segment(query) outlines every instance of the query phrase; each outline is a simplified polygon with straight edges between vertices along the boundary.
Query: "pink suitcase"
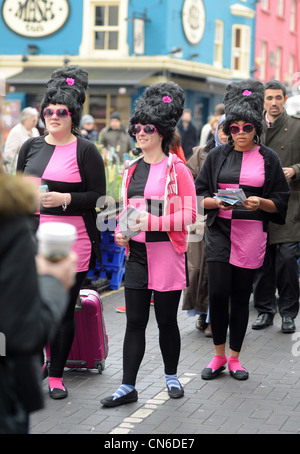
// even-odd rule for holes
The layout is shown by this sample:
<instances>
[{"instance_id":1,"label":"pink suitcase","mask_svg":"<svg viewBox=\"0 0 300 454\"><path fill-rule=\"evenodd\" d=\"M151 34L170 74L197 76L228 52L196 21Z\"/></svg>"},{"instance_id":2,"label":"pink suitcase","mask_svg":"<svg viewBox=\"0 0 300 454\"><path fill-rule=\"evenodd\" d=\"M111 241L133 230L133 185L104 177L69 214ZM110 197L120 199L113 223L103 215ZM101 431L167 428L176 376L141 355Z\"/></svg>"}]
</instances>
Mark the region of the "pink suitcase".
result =
<instances>
[{"instance_id":1,"label":"pink suitcase","mask_svg":"<svg viewBox=\"0 0 300 454\"><path fill-rule=\"evenodd\" d=\"M77 368L98 369L101 374L105 367L105 360L108 354L108 337L106 332L103 314L103 304L100 296L96 291L89 289L82 289L80 292L80 302L77 303L75 313L75 324L76 326L75 335L71 350L66 363L66 367ZM49 358L49 348L47 348L47 358Z\"/></svg>"}]
</instances>

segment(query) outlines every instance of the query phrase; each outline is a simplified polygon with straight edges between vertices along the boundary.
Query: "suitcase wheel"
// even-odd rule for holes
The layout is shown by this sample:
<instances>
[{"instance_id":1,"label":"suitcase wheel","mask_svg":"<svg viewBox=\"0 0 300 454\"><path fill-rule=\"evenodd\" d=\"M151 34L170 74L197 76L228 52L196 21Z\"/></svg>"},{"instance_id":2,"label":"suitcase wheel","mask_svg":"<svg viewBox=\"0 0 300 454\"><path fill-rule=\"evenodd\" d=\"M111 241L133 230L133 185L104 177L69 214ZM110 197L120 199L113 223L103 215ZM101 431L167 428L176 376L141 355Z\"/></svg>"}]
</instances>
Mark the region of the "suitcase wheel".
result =
<instances>
[{"instance_id":1,"label":"suitcase wheel","mask_svg":"<svg viewBox=\"0 0 300 454\"><path fill-rule=\"evenodd\" d=\"M95 365L100 375L101 373L102 375L103 370L104 372L105 366L105 360L102 360L100 363L96 364Z\"/></svg>"}]
</instances>

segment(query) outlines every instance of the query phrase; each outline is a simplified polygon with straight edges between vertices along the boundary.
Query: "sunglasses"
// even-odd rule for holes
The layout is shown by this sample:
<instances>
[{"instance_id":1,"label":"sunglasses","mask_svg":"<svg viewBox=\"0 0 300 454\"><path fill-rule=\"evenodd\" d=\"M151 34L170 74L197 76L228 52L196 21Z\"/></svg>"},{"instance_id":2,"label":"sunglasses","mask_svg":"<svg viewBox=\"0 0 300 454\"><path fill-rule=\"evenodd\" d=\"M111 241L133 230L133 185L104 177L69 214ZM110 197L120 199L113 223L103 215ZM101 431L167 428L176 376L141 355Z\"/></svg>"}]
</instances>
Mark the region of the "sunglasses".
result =
<instances>
[{"instance_id":1,"label":"sunglasses","mask_svg":"<svg viewBox=\"0 0 300 454\"><path fill-rule=\"evenodd\" d=\"M234 135L238 134L241 130L245 133L248 134L252 133L254 129L254 125L250 123L246 123L241 127L237 125L231 125L229 128L230 133L233 135Z\"/></svg>"},{"instance_id":2,"label":"sunglasses","mask_svg":"<svg viewBox=\"0 0 300 454\"><path fill-rule=\"evenodd\" d=\"M66 119L71 113L65 108L61 108L54 110L50 108L46 108L43 110L43 114L44 118L48 119L52 117L53 117L54 113L58 118L62 119Z\"/></svg>"},{"instance_id":3,"label":"sunglasses","mask_svg":"<svg viewBox=\"0 0 300 454\"><path fill-rule=\"evenodd\" d=\"M157 129L154 125L150 124L144 125L134 124L132 127L131 131L133 135L137 135L138 134L142 131L144 131L144 133L150 136L154 135L157 130Z\"/></svg>"}]
</instances>

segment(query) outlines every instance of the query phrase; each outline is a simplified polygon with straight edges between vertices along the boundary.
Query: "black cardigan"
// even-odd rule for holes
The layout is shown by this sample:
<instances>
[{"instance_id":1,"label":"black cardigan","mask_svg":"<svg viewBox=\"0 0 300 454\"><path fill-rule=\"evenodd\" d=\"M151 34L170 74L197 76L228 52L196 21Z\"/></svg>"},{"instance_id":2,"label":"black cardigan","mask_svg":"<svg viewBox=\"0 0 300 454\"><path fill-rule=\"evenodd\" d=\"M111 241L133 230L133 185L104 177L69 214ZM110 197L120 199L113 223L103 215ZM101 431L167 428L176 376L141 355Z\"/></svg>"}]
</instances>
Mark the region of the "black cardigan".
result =
<instances>
[{"instance_id":1,"label":"black cardigan","mask_svg":"<svg viewBox=\"0 0 300 454\"><path fill-rule=\"evenodd\" d=\"M265 181L263 186L262 195L263 198L270 199L275 203L278 213L269 213L262 211L264 231L267 231L267 226L270 221L281 225L285 223L285 220L290 193L290 189L282 169L281 163L276 153L271 149L264 145L260 145L260 152L264 159L265 167ZM219 174L222 166L228 155L233 149L231 145L226 144L215 148L209 152L202 168L195 182L197 196L208 197L213 197L218 189L217 183ZM211 227L218 213L218 209L205 209L204 211L207 216L207 225Z\"/></svg>"},{"instance_id":2,"label":"black cardigan","mask_svg":"<svg viewBox=\"0 0 300 454\"><path fill-rule=\"evenodd\" d=\"M71 192L71 203L68 205L67 210L61 213L63 219L63 215L69 215L75 212L80 214L83 217L88 234L92 244L93 250L99 262L101 263L100 234L96 226L96 208L98 198L106 196L106 187L105 172L103 160L96 146L90 141L79 136L77 139L77 158L80 175L82 180L81 187L79 192ZM26 141L22 146L19 155L17 166L17 171L26 171L26 162L30 157L30 149L33 147L42 147L45 140L45 136L40 136Z\"/></svg>"}]
</instances>

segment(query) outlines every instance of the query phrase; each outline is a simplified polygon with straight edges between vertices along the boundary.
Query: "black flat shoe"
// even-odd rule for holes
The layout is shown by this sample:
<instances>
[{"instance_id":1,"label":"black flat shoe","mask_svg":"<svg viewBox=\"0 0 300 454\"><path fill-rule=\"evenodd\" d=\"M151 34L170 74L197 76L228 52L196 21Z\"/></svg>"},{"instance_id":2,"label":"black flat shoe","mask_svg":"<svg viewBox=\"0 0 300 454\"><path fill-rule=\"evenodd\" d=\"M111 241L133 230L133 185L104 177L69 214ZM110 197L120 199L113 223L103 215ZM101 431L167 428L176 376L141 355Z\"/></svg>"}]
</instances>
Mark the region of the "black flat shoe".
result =
<instances>
[{"instance_id":1,"label":"black flat shoe","mask_svg":"<svg viewBox=\"0 0 300 454\"><path fill-rule=\"evenodd\" d=\"M184 396L184 390L180 384L180 388L173 387L169 388L168 386L168 394L170 398L180 398Z\"/></svg>"},{"instance_id":2,"label":"black flat shoe","mask_svg":"<svg viewBox=\"0 0 300 454\"><path fill-rule=\"evenodd\" d=\"M56 388L50 389L49 387L49 394L51 398L56 399L62 399L67 397L68 396L68 392L66 388L64 389Z\"/></svg>"},{"instance_id":3,"label":"black flat shoe","mask_svg":"<svg viewBox=\"0 0 300 454\"><path fill-rule=\"evenodd\" d=\"M125 395L115 399L113 399L113 396L109 396L105 398L104 398L99 402L103 405L109 407L115 407L129 403L138 401L138 392L134 389L129 393Z\"/></svg>"},{"instance_id":4,"label":"black flat shoe","mask_svg":"<svg viewBox=\"0 0 300 454\"><path fill-rule=\"evenodd\" d=\"M294 321L292 318L293 317L283 317L282 320L282 324L281 331L284 333L294 333L296 329Z\"/></svg>"},{"instance_id":5,"label":"black flat shoe","mask_svg":"<svg viewBox=\"0 0 300 454\"><path fill-rule=\"evenodd\" d=\"M247 370L237 370L235 371L229 371L231 376L232 377L237 380L247 380L249 378L249 374Z\"/></svg>"},{"instance_id":6,"label":"black flat shoe","mask_svg":"<svg viewBox=\"0 0 300 454\"><path fill-rule=\"evenodd\" d=\"M215 370L214 370L210 368L205 368L203 369L201 374L201 378L205 380L210 380L216 378L221 372L225 370L226 367L225 366L221 366L219 369Z\"/></svg>"},{"instance_id":7,"label":"black flat shoe","mask_svg":"<svg viewBox=\"0 0 300 454\"><path fill-rule=\"evenodd\" d=\"M269 326L273 325L273 318L270 314L266 313L261 313L253 323L252 325L252 329L257 330L265 328Z\"/></svg>"}]
</instances>

